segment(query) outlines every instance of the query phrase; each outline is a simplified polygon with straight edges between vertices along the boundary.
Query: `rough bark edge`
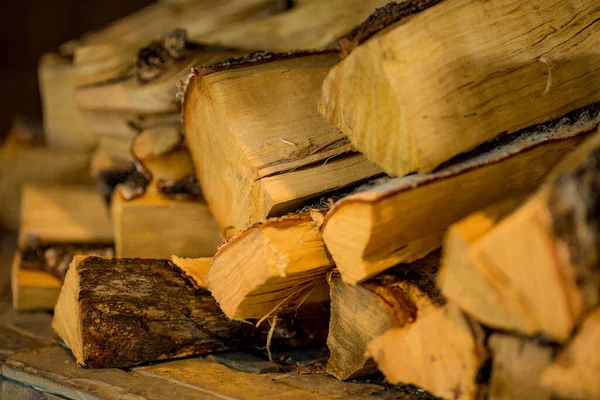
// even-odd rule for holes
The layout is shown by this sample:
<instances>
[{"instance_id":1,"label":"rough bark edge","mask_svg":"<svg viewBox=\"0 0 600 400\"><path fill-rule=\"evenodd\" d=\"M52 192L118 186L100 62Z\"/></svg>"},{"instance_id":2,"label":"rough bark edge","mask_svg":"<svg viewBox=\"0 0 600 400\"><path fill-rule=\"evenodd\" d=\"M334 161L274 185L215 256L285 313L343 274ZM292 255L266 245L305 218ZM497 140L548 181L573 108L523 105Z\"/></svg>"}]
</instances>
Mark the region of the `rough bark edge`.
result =
<instances>
[{"instance_id":1,"label":"rough bark edge","mask_svg":"<svg viewBox=\"0 0 600 400\"><path fill-rule=\"evenodd\" d=\"M335 213L347 204L356 203L375 203L402 192L409 190L482 167L500 162L508 158L550 142L568 139L595 130L600 124L600 103L596 103L568 113L554 120L532 126L510 135L506 134L485 143L466 153L461 154L443 164L431 173L409 175L401 178L384 177L376 179L358 187L353 193L343 198L334 205L326 216L324 226Z\"/></svg>"},{"instance_id":2,"label":"rough bark edge","mask_svg":"<svg viewBox=\"0 0 600 400\"><path fill-rule=\"evenodd\" d=\"M339 40L340 54L341 61L348 56L354 49L374 35L393 24L406 18L423 11L439 3L444 0L407 0L400 2L391 2L382 7L378 8L364 21L344 36Z\"/></svg>"}]
</instances>

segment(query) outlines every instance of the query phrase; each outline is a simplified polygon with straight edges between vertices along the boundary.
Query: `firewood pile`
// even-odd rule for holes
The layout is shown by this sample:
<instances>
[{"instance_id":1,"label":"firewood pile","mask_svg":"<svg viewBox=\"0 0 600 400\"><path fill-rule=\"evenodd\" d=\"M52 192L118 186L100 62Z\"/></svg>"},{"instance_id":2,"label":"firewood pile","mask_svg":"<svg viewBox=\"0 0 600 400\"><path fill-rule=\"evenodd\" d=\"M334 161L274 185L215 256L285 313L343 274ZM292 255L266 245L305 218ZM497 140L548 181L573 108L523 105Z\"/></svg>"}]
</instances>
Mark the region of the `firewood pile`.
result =
<instances>
[{"instance_id":1,"label":"firewood pile","mask_svg":"<svg viewBox=\"0 0 600 400\"><path fill-rule=\"evenodd\" d=\"M18 310L54 310L53 327L82 367L112 368L231 350L265 348L267 353L328 346L327 373L342 381L379 374L392 384L411 384L443 399L600 399L600 28L598 0L405 0L387 4L382 0L205 0L159 1L103 29L72 40L39 61L39 78L44 111L43 128L17 122L0 151L0 222L20 232L12 272L13 307Z\"/></svg>"}]
</instances>

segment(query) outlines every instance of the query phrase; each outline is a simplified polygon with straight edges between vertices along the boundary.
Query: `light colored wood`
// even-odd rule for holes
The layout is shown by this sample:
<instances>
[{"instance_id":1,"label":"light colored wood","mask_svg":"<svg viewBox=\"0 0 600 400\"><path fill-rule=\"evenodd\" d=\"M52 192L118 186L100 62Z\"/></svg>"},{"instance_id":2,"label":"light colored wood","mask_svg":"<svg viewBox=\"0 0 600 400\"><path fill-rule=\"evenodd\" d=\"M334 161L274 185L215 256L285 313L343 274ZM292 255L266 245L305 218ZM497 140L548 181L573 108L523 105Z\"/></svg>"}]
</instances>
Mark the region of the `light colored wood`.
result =
<instances>
[{"instance_id":1,"label":"light colored wood","mask_svg":"<svg viewBox=\"0 0 600 400\"><path fill-rule=\"evenodd\" d=\"M56 303L62 286L61 280L45 270L33 269L26 269L22 267L21 258L21 253L17 251L14 257L12 267L11 285L12 297L12 305L14 309L22 311L31 310L51 310Z\"/></svg>"},{"instance_id":2,"label":"light colored wood","mask_svg":"<svg viewBox=\"0 0 600 400\"><path fill-rule=\"evenodd\" d=\"M179 82L184 80L190 73L191 68L199 65L212 64L236 56L240 56L241 52L225 51L212 51L196 52L191 56L177 62L162 72L159 77L145 83L141 83L136 75L124 80L79 88L75 93L75 101L78 107L84 110L94 111L134 113L140 115L147 115L165 113L175 113L179 111L181 103L177 96Z\"/></svg>"},{"instance_id":3,"label":"light colored wood","mask_svg":"<svg viewBox=\"0 0 600 400\"><path fill-rule=\"evenodd\" d=\"M184 104L184 129L188 146L196 167L196 173L217 222L227 236L244 229L251 224L295 210L311 199L379 174L380 170L361 155L354 152L343 135L320 116L316 110L317 96L323 77L337 58L336 52L302 53L285 56L268 56L262 60L244 60L238 64L201 68L194 73L187 87Z\"/></svg>"},{"instance_id":4,"label":"light colored wood","mask_svg":"<svg viewBox=\"0 0 600 400\"><path fill-rule=\"evenodd\" d=\"M476 381L479 370L488 356L483 344L484 335L482 329L464 314L453 303L428 313L406 328L394 328L373 340L368 346L368 352L376 361L379 369L383 372L389 382L393 384L400 383L413 384L421 387L436 396L455 400L479 398L479 387Z\"/></svg>"},{"instance_id":5,"label":"light colored wood","mask_svg":"<svg viewBox=\"0 0 600 400\"><path fill-rule=\"evenodd\" d=\"M76 184L93 183L89 174L90 154L77 151L57 150L35 145L27 141L13 140L9 138L0 149L0 223L6 227L17 230L19 226L21 199L21 186L26 183L61 184Z\"/></svg>"},{"instance_id":6,"label":"light colored wood","mask_svg":"<svg viewBox=\"0 0 600 400\"><path fill-rule=\"evenodd\" d=\"M377 368L374 362L366 353L368 343L391 328L408 326L423 315L439 306L443 300L435 287L435 276L439 262L439 253L428 257L420 262L400 266L362 284L351 285L344 282L337 272L329 279L331 303L331 314L327 344L330 351L330 355L327 366L327 372L341 380L351 379L376 373ZM436 293L432 297L431 292Z\"/></svg>"},{"instance_id":7,"label":"light colored wood","mask_svg":"<svg viewBox=\"0 0 600 400\"><path fill-rule=\"evenodd\" d=\"M325 277L328 271L334 266L322 240L321 235L309 212L304 212L279 218L272 218L232 237L219 248L213 259L206 279L209 289L228 318L240 320L259 319L276 314L282 310L297 307L302 303L319 302L328 300L328 288Z\"/></svg>"},{"instance_id":8,"label":"light colored wood","mask_svg":"<svg viewBox=\"0 0 600 400\"><path fill-rule=\"evenodd\" d=\"M551 392L541 387L540 380L542 372L551 362L553 350L550 346L539 345L528 339L499 333L493 333L488 340L488 344L492 357L491 375L489 385L489 400L511 400L516 399L551 400Z\"/></svg>"},{"instance_id":9,"label":"light colored wood","mask_svg":"<svg viewBox=\"0 0 600 400\"><path fill-rule=\"evenodd\" d=\"M598 179L598 171L594 160L600 150L600 131L596 132L557 166L540 189L513 213L497 222L479 213L449 229L444 256L449 262L444 264L440 277L440 285L445 295L457 303L471 315L491 327L532 335L543 333L557 341L564 342L569 338L574 327L585 311L599 303L598 290L600 279L595 271L598 259L597 238L594 229L597 197L589 192Z\"/></svg>"},{"instance_id":10,"label":"light colored wood","mask_svg":"<svg viewBox=\"0 0 600 400\"><path fill-rule=\"evenodd\" d=\"M44 119L44 128L46 139L50 147L86 151L90 151L97 145L97 139L92 133L87 121L75 104L75 89L73 83L75 72L70 61L56 54L48 53L40 58L38 72Z\"/></svg>"},{"instance_id":11,"label":"light colored wood","mask_svg":"<svg viewBox=\"0 0 600 400\"><path fill-rule=\"evenodd\" d=\"M351 283L360 282L398 263L415 261L441 246L444 233L448 226L476 210L509 197L520 196L533 192L546 174L583 140L583 133L594 129L600 120L600 114L597 108L570 113L569 118L556 120L540 126L527 129L511 137L506 137L495 145L476 150L434 172L392 179L365 189L358 193L346 197L336 203L327 215L323 230L323 237L345 281Z\"/></svg>"},{"instance_id":12,"label":"light colored wood","mask_svg":"<svg viewBox=\"0 0 600 400\"><path fill-rule=\"evenodd\" d=\"M177 266L185 272L185 274L192 278L196 283L199 287L207 289L208 288L205 281L206 276L208 273L210 265L212 259L208 257L202 258L187 258L179 257L174 255L170 257L171 262Z\"/></svg>"},{"instance_id":13,"label":"light colored wood","mask_svg":"<svg viewBox=\"0 0 600 400\"><path fill-rule=\"evenodd\" d=\"M183 257L207 257L212 256L221 240L218 229L206 204L202 202L167 200L156 193L147 193L141 197L126 202L118 190L113 195L111 209L115 241L115 249L117 257L168 258L173 254Z\"/></svg>"},{"instance_id":14,"label":"light colored wood","mask_svg":"<svg viewBox=\"0 0 600 400\"><path fill-rule=\"evenodd\" d=\"M183 5L177 4L159 3L151 5L95 34L88 35L78 42L73 42L67 47L73 54L76 73L74 80L77 86L96 84L131 75L135 68L138 50L163 34L175 28L185 29L191 41L198 41L206 33L234 21L257 18L280 10L283 2L268 0L236 0L216 1L210 0L189 2Z\"/></svg>"},{"instance_id":15,"label":"light colored wood","mask_svg":"<svg viewBox=\"0 0 600 400\"><path fill-rule=\"evenodd\" d=\"M276 52L283 52L299 49L319 49L334 48L338 38L345 34L365 19L375 8L385 5L387 0L330 0L326 1L295 1L293 9L256 21L241 21L203 35L197 39L202 43L213 45L251 50L261 49Z\"/></svg>"},{"instance_id":16,"label":"light colored wood","mask_svg":"<svg viewBox=\"0 0 600 400\"><path fill-rule=\"evenodd\" d=\"M453 157L503 133L512 133L531 125L555 118L571 110L600 101L600 68L593 60L599 56L600 26L594 23L600 14L595 0L504 0L489 2L474 0L454 0L441 2L422 12L399 21L372 37L356 48L330 72L325 80L319 108L323 115L349 137L355 147L393 176L401 176L414 172L428 172Z\"/></svg>"},{"instance_id":17,"label":"light colored wood","mask_svg":"<svg viewBox=\"0 0 600 400\"><path fill-rule=\"evenodd\" d=\"M133 161L130 152L132 137L124 137L105 135L99 135L98 138L98 148L112 157L122 162L129 162Z\"/></svg>"},{"instance_id":18,"label":"light colored wood","mask_svg":"<svg viewBox=\"0 0 600 400\"><path fill-rule=\"evenodd\" d=\"M600 347L600 309L598 308L586 316L582 325L571 340L560 352L554 361L544 370L540 382L554 394L563 398L576 399L595 399L600 398L600 382L598 378L600 371L600 357L598 351Z\"/></svg>"},{"instance_id":19,"label":"light colored wood","mask_svg":"<svg viewBox=\"0 0 600 400\"><path fill-rule=\"evenodd\" d=\"M43 185L24 185L23 190L21 217L20 238L22 243L33 236L39 241L47 243L81 243L100 242L111 243L113 239L113 233L108 213L100 197L93 186Z\"/></svg>"}]
</instances>

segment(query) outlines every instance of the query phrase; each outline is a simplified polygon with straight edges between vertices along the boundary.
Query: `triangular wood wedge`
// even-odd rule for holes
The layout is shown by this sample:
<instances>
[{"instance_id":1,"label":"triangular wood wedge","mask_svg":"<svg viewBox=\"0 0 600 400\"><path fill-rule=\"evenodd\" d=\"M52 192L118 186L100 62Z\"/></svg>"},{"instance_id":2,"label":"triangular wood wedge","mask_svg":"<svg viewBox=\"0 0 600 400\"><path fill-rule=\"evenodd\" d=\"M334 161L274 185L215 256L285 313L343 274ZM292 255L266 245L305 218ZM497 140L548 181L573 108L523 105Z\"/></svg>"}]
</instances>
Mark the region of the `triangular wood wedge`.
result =
<instances>
[{"instance_id":1,"label":"triangular wood wedge","mask_svg":"<svg viewBox=\"0 0 600 400\"><path fill-rule=\"evenodd\" d=\"M434 310L421 317L414 323L404 328L394 328L370 342L368 346L368 353L375 361L390 383L398 383L413 384L421 387L434 395L449 399L477 399L480 388L477 379L481 368L488 357L484 344L485 335L480 326L460 311L455 304L450 303L445 306Z\"/></svg>"},{"instance_id":2,"label":"triangular wood wedge","mask_svg":"<svg viewBox=\"0 0 600 400\"><path fill-rule=\"evenodd\" d=\"M600 65L594 61L600 56L600 30L596 0L533 0L520 3L517 10L514 0L483 2L476 0L413 0L389 4L388 8L378 12L348 38L342 42L345 58L331 70L324 82L320 105L321 113L350 138L353 145L390 175L401 176L414 172L428 172L454 156L505 133L512 133L529 126L556 118L574 109L600 101Z\"/></svg>"},{"instance_id":3,"label":"triangular wood wedge","mask_svg":"<svg viewBox=\"0 0 600 400\"><path fill-rule=\"evenodd\" d=\"M331 303L331 314L327 344L330 351L330 356L327 367L327 372L342 380L350 379L375 373L377 368L374 362L365 352L369 342L392 328L407 326L428 312L443 305L445 301L435 287L435 277L439 263L439 252L416 262L396 267L362 284L352 285L345 283L336 271L329 280Z\"/></svg>"},{"instance_id":4,"label":"triangular wood wedge","mask_svg":"<svg viewBox=\"0 0 600 400\"><path fill-rule=\"evenodd\" d=\"M296 210L308 201L331 191L356 183L380 173L379 168L354 151L343 134L322 118L316 110L317 100L323 78L338 57L337 52L301 52L288 54L255 53L247 57L216 65L197 68L191 76L185 92L183 109L184 127L187 144L195 164L197 176L204 190L205 197L221 229L228 236L258 222Z\"/></svg>"},{"instance_id":5,"label":"triangular wood wedge","mask_svg":"<svg viewBox=\"0 0 600 400\"><path fill-rule=\"evenodd\" d=\"M220 246L214 257L206 279L209 289L226 315L230 318L240 320L267 318L284 310L312 303L318 303L328 300L328 287L326 281L326 273L334 266L322 240L320 232L311 215L316 219L321 216L320 211L313 210L278 218L273 218L254 226L230 239Z\"/></svg>"},{"instance_id":6,"label":"triangular wood wedge","mask_svg":"<svg viewBox=\"0 0 600 400\"><path fill-rule=\"evenodd\" d=\"M68 272L56 306L52 326L70 348L78 364L93 367L124 367L150 361L195 355L237 348L249 334L252 326L225 318L209 292L200 289L177 267L168 260L146 259L122 259L78 256L74 258Z\"/></svg>"},{"instance_id":7,"label":"triangular wood wedge","mask_svg":"<svg viewBox=\"0 0 600 400\"><path fill-rule=\"evenodd\" d=\"M440 274L440 285L445 295L483 323L495 328L517 331L529 335L542 333L561 343L568 339L579 318L599 301L600 276L598 272L600 241L598 234L598 188L600 184L600 170L597 159L600 152L600 131L596 132L555 168L539 190L514 212L499 220L493 213L479 212L451 227L447 235L443 268Z\"/></svg>"},{"instance_id":8,"label":"triangular wood wedge","mask_svg":"<svg viewBox=\"0 0 600 400\"><path fill-rule=\"evenodd\" d=\"M600 322L600 308L597 308L586 317L582 325L576 333L571 342L566 345L559 353L555 360L544 371L541 378L542 385L551 390L556 395L562 398L577 399L595 399L600 398L600 381L598 377L600 373Z\"/></svg>"},{"instance_id":9,"label":"triangular wood wedge","mask_svg":"<svg viewBox=\"0 0 600 400\"><path fill-rule=\"evenodd\" d=\"M327 215L323 231L323 237L345 281L351 283L360 282L396 264L410 262L423 257L441 245L444 233L448 226L477 209L513 196L520 196L533 192L539 185L546 174L583 140L583 134L594 129L600 121L600 105L595 105L572 112L557 120L526 129L521 132L484 145L451 161L432 173L410 175L405 177L392 179L348 196L337 202Z\"/></svg>"}]
</instances>

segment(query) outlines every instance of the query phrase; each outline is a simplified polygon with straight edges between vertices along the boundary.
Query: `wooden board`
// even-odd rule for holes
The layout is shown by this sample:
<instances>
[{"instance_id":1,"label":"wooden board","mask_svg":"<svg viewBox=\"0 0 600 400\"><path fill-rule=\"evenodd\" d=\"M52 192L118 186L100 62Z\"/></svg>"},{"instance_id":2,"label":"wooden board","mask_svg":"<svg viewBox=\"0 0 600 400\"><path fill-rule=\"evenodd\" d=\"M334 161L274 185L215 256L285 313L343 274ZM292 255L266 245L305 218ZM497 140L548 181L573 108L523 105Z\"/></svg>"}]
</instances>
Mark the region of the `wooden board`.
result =
<instances>
[{"instance_id":1,"label":"wooden board","mask_svg":"<svg viewBox=\"0 0 600 400\"><path fill-rule=\"evenodd\" d=\"M518 134L479 148L451 162L434 172L426 174L416 174L368 186L358 193L346 197L335 204L326 216L323 232L324 239L344 280L350 283L359 282L401 262L410 262L422 257L441 246L444 232L453 223L480 208L513 196L521 196L533 192L546 174L583 140L585 133L594 129L600 120L600 109L598 105L573 112L560 119L524 130Z\"/></svg>"},{"instance_id":2,"label":"wooden board","mask_svg":"<svg viewBox=\"0 0 600 400\"><path fill-rule=\"evenodd\" d=\"M335 52L304 52L281 55L259 53L228 63L196 69L185 90L183 117L187 144L195 164L197 177L204 190L205 197L222 231L228 236L258 222L296 210L307 202L334 190L356 183L380 173L378 168L353 151L344 136L320 116L316 110L316 101L324 76L337 59Z\"/></svg>"},{"instance_id":3,"label":"wooden board","mask_svg":"<svg viewBox=\"0 0 600 400\"><path fill-rule=\"evenodd\" d=\"M399 12L396 18L387 19L384 12L382 25L377 17L367 23L364 42L357 47L330 72L324 82L319 108L323 115L349 137L355 147L392 176L401 176L414 172L429 172L452 157L504 133L513 133L526 127L558 117L574 109L600 101L600 68L593 60L599 56L600 28L595 22L599 11L595 0L535 0L524 2L509 0L483 2L476 0L453 0L449 1L407 1L394 6L415 11L406 13Z\"/></svg>"}]
</instances>

